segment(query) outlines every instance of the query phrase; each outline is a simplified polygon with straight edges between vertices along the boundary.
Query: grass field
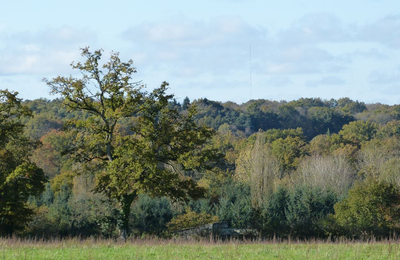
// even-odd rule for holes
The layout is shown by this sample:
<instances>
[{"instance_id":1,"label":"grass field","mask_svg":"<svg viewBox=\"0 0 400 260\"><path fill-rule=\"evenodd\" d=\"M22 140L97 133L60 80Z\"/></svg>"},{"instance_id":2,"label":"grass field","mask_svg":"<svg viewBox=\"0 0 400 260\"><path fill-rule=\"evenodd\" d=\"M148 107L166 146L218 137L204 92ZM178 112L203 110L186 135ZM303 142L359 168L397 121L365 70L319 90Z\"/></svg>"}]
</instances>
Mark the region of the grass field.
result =
<instances>
[{"instance_id":1,"label":"grass field","mask_svg":"<svg viewBox=\"0 0 400 260\"><path fill-rule=\"evenodd\" d=\"M400 241L392 241L363 243L353 242L330 243L320 242L270 242L234 242L218 243L204 242L176 241L148 240L133 240L125 243L110 241L78 240L58 240L43 242L12 239L0 239L0 259L37 260L51 259L56 260L64 260L69 259L73 260L112 259L400 259Z\"/></svg>"}]
</instances>

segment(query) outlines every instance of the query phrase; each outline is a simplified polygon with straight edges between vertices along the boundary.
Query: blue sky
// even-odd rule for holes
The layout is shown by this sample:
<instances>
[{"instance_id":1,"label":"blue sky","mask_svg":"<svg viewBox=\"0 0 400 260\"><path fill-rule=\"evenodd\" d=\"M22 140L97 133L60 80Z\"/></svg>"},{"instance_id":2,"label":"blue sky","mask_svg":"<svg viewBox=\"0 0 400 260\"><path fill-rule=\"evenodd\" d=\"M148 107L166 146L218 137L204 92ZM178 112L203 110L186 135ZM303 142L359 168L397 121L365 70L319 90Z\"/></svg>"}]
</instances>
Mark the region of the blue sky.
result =
<instances>
[{"instance_id":1,"label":"blue sky","mask_svg":"<svg viewBox=\"0 0 400 260\"><path fill-rule=\"evenodd\" d=\"M277 1L255 0L213 0L191 1L176 0L164 1L149 0L145 1L92 1L40 1L17 0L4 2L0 11L0 88L18 91L23 99L50 98L48 88L42 81L43 77L50 78L60 75L80 76L70 69L71 61L82 61L79 48L89 46L92 50L103 48L105 59L111 50L118 51L122 60L132 59L138 71L135 79L143 81L150 89L159 85L166 80L179 101L188 96L191 100L204 97L219 101L245 102L250 99L293 100L302 97L320 97L324 99L347 97L369 103L400 104L400 1L396 0L337 0Z\"/></svg>"}]
</instances>

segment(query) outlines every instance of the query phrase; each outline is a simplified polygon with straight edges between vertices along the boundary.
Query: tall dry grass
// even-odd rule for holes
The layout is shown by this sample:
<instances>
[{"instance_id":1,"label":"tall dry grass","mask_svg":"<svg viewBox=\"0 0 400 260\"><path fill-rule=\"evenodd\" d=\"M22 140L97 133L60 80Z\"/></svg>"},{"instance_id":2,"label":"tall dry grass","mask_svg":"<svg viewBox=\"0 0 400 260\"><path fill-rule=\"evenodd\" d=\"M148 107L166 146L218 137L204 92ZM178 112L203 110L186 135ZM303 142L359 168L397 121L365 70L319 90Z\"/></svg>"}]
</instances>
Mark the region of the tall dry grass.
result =
<instances>
[{"instance_id":1,"label":"tall dry grass","mask_svg":"<svg viewBox=\"0 0 400 260\"><path fill-rule=\"evenodd\" d=\"M375 259L400 259L400 241L390 239L378 241L374 239L364 241L347 239L329 240L316 240L282 239L274 238L266 240L239 240L187 239L182 238L162 239L152 237L142 238L131 238L126 241L109 239L97 239L93 238L85 239L74 238L45 240L36 238L22 239L13 237L0 239L0 260L22 259L43 260L47 259L56 260L63 260L72 259L76 260L109 259L227 259L249 259L253 260L260 259Z\"/></svg>"},{"instance_id":2,"label":"tall dry grass","mask_svg":"<svg viewBox=\"0 0 400 260\"><path fill-rule=\"evenodd\" d=\"M213 237L205 238L191 238L177 237L165 239L153 236L148 236L140 238L131 237L126 240L118 239L86 238L75 237L71 238L37 238L39 237L26 238L14 237L6 238L0 238L0 248L11 247L28 247L32 246L41 247L46 246L71 247L76 246L80 247L97 246L121 246L125 245L144 246L184 245L202 245L206 246L217 245L259 245L282 244L291 245L302 244L306 245L313 244L329 244L333 245L358 244L400 244L400 240L394 236L392 238L380 239L373 237L362 240L351 239L343 237L334 239L330 238L324 239L293 239L289 237L285 239L274 237L267 239L214 239Z\"/></svg>"}]
</instances>

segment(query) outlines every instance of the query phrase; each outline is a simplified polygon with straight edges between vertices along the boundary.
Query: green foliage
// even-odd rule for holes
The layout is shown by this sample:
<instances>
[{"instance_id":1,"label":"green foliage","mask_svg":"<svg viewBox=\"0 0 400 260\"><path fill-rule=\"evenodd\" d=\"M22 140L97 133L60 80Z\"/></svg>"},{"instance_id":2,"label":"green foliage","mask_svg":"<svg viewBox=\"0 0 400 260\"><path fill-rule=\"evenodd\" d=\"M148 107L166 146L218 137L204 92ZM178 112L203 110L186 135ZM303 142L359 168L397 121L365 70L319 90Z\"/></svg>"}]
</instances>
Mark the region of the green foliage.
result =
<instances>
[{"instance_id":1,"label":"green foliage","mask_svg":"<svg viewBox=\"0 0 400 260\"><path fill-rule=\"evenodd\" d=\"M315 137L310 143L310 153L317 155L327 155L331 154L338 155L344 155L352 159L353 161L356 160L357 153L363 144L376 137L378 129L377 125L369 122L359 121L353 121L348 124L343 126L342 130L340 130L338 134L334 134L320 135Z\"/></svg>"},{"instance_id":2,"label":"green foliage","mask_svg":"<svg viewBox=\"0 0 400 260\"><path fill-rule=\"evenodd\" d=\"M270 196L266 205L256 213L254 218L256 227L262 231L263 236L270 236L277 235L281 237L289 236L298 238L317 237L326 237L324 223L324 221L330 213L333 213L333 207L337 200L335 194L319 189L302 186L289 190L281 186Z\"/></svg>"},{"instance_id":3,"label":"green foliage","mask_svg":"<svg viewBox=\"0 0 400 260\"><path fill-rule=\"evenodd\" d=\"M279 167L282 172L288 172L295 169L299 163L302 157L304 157L307 153L307 144L304 139L303 132L301 128L291 129L286 130L272 129L265 132L261 132L253 135L249 137L246 141L246 147L242 150L242 154L238 156L240 160L247 160L245 153L253 149L253 147L259 135L261 135L264 143L267 144L265 149L270 149L273 155L278 161ZM255 155L249 155L254 159ZM245 170L241 172L247 172Z\"/></svg>"},{"instance_id":4,"label":"green foliage","mask_svg":"<svg viewBox=\"0 0 400 260\"><path fill-rule=\"evenodd\" d=\"M337 100L337 107L338 107L344 112L351 114L360 113L366 110L367 110L367 108L364 102L354 101L347 97L345 98L341 98Z\"/></svg>"},{"instance_id":5,"label":"green foliage","mask_svg":"<svg viewBox=\"0 0 400 260\"><path fill-rule=\"evenodd\" d=\"M362 143L371 140L375 135L377 131L377 125L374 124L369 122L357 121L353 121L355 122L352 122L347 125L343 126L343 128L339 133L339 134L344 141L346 143L360 147Z\"/></svg>"},{"instance_id":6,"label":"green foliage","mask_svg":"<svg viewBox=\"0 0 400 260\"><path fill-rule=\"evenodd\" d=\"M392 232L399 232L400 210L400 190L393 185L382 182L370 178L365 181L357 184L350 190L347 198L335 205L335 213L334 218L339 226L343 229L346 236L359 238L373 236L388 236Z\"/></svg>"},{"instance_id":7,"label":"green foliage","mask_svg":"<svg viewBox=\"0 0 400 260\"><path fill-rule=\"evenodd\" d=\"M182 215L179 215L175 217L167 224L169 231L176 231L189 228L195 227L201 225L213 223L218 222L219 220L218 216L212 216L209 214L203 212L201 213L197 213L191 210L189 206L186 209L186 213Z\"/></svg>"},{"instance_id":8,"label":"green foliage","mask_svg":"<svg viewBox=\"0 0 400 260\"><path fill-rule=\"evenodd\" d=\"M49 208L49 219L53 222L53 226L57 227L56 230L59 236L68 236L71 229L72 222L71 215L72 215L71 208L68 202L71 196L71 189L66 185L62 185L59 192L55 196L53 203Z\"/></svg>"},{"instance_id":9,"label":"green foliage","mask_svg":"<svg viewBox=\"0 0 400 260\"><path fill-rule=\"evenodd\" d=\"M49 116L44 113L43 114L39 114L37 115L26 123L26 127L25 134L29 137L37 140L41 138L44 135L52 130L61 129L62 125L61 121L59 120L49 118L47 117Z\"/></svg>"},{"instance_id":10,"label":"green foliage","mask_svg":"<svg viewBox=\"0 0 400 260\"><path fill-rule=\"evenodd\" d=\"M253 226L260 231L262 236L266 237L274 235L283 236L287 236L289 227L286 218L287 205L289 200L289 195L287 189L281 186L279 186L274 193L273 193L267 198L267 202L255 211L252 218Z\"/></svg>"},{"instance_id":11,"label":"green foliage","mask_svg":"<svg viewBox=\"0 0 400 260\"><path fill-rule=\"evenodd\" d=\"M400 137L400 122L399 120L396 120L389 122L385 125L379 128L378 133L377 131L377 136L382 139L393 137Z\"/></svg>"},{"instance_id":12,"label":"green foliage","mask_svg":"<svg viewBox=\"0 0 400 260\"><path fill-rule=\"evenodd\" d=\"M294 237L323 237L326 235L324 231L323 221L329 214L333 213L333 208L337 200L336 196L331 192L322 190L317 188L312 189L307 187L298 187L291 192L287 206L287 210L285 213L287 222L290 229L290 235Z\"/></svg>"},{"instance_id":13,"label":"green foliage","mask_svg":"<svg viewBox=\"0 0 400 260\"><path fill-rule=\"evenodd\" d=\"M64 185L68 186L69 189L72 189L73 185L73 178L74 178L76 174L72 172L65 172L63 173L58 175L51 180L51 186L52 190L56 193L60 191L62 186Z\"/></svg>"},{"instance_id":14,"label":"green foliage","mask_svg":"<svg viewBox=\"0 0 400 260\"><path fill-rule=\"evenodd\" d=\"M170 106L174 96L166 94L168 83L164 82L160 88L156 88L150 93L145 92L142 85L138 82L132 82L132 77L136 70L132 65L133 61L121 62L117 53L111 53L110 60L103 65L103 70L98 67L103 53L100 49L91 53L88 48L84 48L81 55L87 59L83 64L79 62L71 67L81 71L83 76L79 79L68 77L59 77L44 81L52 88L52 93L61 95L64 99L66 106L73 111L86 111L91 116L86 119L80 120L74 120L70 122L71 129L76 135L73 152L75 160L81 162L87 167L93 166L92 171L97 173L96 179L97 183L95 191L103 193L120 204L121 216L119 223L122 237L126 237L129 228L130 206L137 196L142 193L149 193L160 196L169 196L176 200L180 199L197 198L203 196L205 190L197 186L193 179L184 176L185 171L189 171L201 168L212 168L216 156L214 150L202 149L215 132L206 126L199 126L194 123L195 108L191 107L186 114L181 114L175 106ZM124 120L128 121L129 132L120 131L119 125Z\"/></svg>"},{"instance_id":15,"label":"green foliage","mask_svg":"<svg viewBox=\"0 0 400 260\"><path fill-rule=\"evenodd\" d=\"M307 124L310 126L305 127L305 135L310 139L315 136L322 134L324 134L329 131L331 133L337 133L341 130L343 126L349 123L354 120L353 117L346 114L341 113L334 109L325 107L313 107L308 109L307 117L309 121Z\"/></svg>"},{"instance_id":16,"label":"green foliage","mask_svg":"<svg viewBox=\"0 0 400 260\"><path fill-rule=\"evenodd\" d=\"M33 212L27 203L29 196L38 196L44 189L44 184L46 181L43 171L30 161L30 156L32 152L39 144L25 137L23 134L24 125L20 122L20 119L31 116L30 110L21 104L21 99L17 98L18 93L5 90L1 90L0 93L0 235L10 235L15 231L23 229L25 224L30 218Z\"/></svg>"},{"instance_id":17,"label":"green foliage","mask_svg":"<svg viewBox=\"0 0 400 260\"><path fill-rule=\"evenodd\" d=\"M366 104L346 98L328 101L317 98L302 98L291 102L263 100L251 100L243 104L212 101L205 98L191 101L186 97L181 106L168 91L168 83L147 93L141 82L133 82L133 76L136 71L131 61L121 63L117 53L111 53L110 59L101 67L102 50L91 52L86 48L81 51L86 61L72 65L82 73L82 78L60 77L46 81L61 98L52 100L41 99L22 102L14 92L2 91L0 97L0 232L3 236L22 229L31 218L26 232L17 234L47 236L68 235L116 237L116 225L123 232L131 228L138 234L162 234L172 215L182 214L182 205L151 196L168 196L175 200L183 200L198 214L217 215L234 227L255 227L267 235L310 237L324 235L324 229L333 234L350 234L349 227L335 219L326 217L336 196L351 201L346 196L355 179L373 178L396 188L400 187L400 163L398 158L400 146L399 105ZM368 232L383 234L396 229L392 223L390 228L369 231L361 230L359 226L351 227L359 237ZM40 168L51 181L39 198L45 179ZM40 139L42 145L30 139ZM207 197L198 201L193 200L203 196ZM85 176L91 176L89 182Z\"/></svg>"},{"instance_id":18,"label":"green foliage","mask_svg":"<svg viewBox=\"0 0 400 260\"><path fill-rule=\"evenodd\" d=\"M39 206L44 205L48 207L49 206L53 203L54 199L54 192L51 187L50 183L46 183L44 192L41 195L37 206Z\"/></svg>"},{"instance_id":19,"label":"green foliage","mask_svg":"<svg viewBox=\"0 0 400 260\"><path fill-rule=\"evenodd\" d=\"M277 140L280 139L293 138L297 138L303 140L304 140L303 130L301 128L298 128L294 129L286 129L282 130L278 129L273 129L269 130L264 133L265 137L267 143L272 143Z\"/></svg>"},{"instance_id":20,"label":"green foliage","mask_svg":"<svg viewBox=\"0 0 400 260\"><path fill-rule=\"evenodd\" d=\"M276 128L280 128L280 124L278 120L278 115L272 112L262 110L259 102L256 102L247 107L246 111L249 115L251 120L251 126L250 126L252 131L255 132L259 131L260 129L265 131L266 130Z\"/></svg>"},{"instance_id":21,"label":"green foliage","mask_svg":"<svg viewBox=\"0 0 400 260\"><path fill-rule=\"evenodd\" d=\"M102 194L96 194L91 191L92 184L90 184L90 188L86 189L78 186L84 186L83 175L77 178L81 178L80 183L75 182L72 192L72 195L68 201L68 203L71 213L70 220L71 218L71 225L69 235L84 237L95 236L95 237L114 238L118 237L117 228L118 211L110 201Z\"/></svg>"},{"instance_id":22,"label":"green foliage","mask_svg":"<svg viewBox=\"0 0 400 260\"><path fill-rule=\"evenodd\" d=\"M85 189L85 181L91 181L82 176L76 177L80 182L75 181L73 187L63 184L56 193L51 189L51 185L48 183L45 191L40 198L32 201L31 204L36 206L34 210L36 214L28 224L26 229L20 234L23 236L36 236L46 238L73 236L86 237L93 236L91 237L116 238L117 210L104 197L99 194L93 194L90 190L93 184L88 182L89 188Z\"/></svg>"},{"instance_id":23,"label":"green foliage","mask_svg":"<svg viewBox=\"0 0 400 260\"><path fill-rule=\"evenodd\" d=\"M192 211L194 211L198 213L205 213L213 215L216 215L216 204L212 197L210 198L205 198L197 200L193 200L188 202L186 207L190 207Z\"/></svg>"},{"instance_id":24,"label":"green foliage","mask_svg":"<svg viewBox=\"0 0 400 260\"><path fill-rule=\"evenodd\" d=\"M195 117L197 123L201 125L205 124L217 130L222 124L228 124L234 126L239 130L244 131L247 126L244 125L247 119L251 119L245 116L238 111L224 106L219 102L211 101L205 98L205 99L194 100L191 105L196 107L198 111L197 115Z\"/></svg>"},{"instance_id":25,"label":"green foliage","mask_svg":"<svg viewBox=\"0 0 400 260\"><path fill-rule=\"evenodd\" d=\"M137 200L134 204L132 210L132 226L135 234L141 235L144 234L156 235L160 235L167 230L167 223L169 223L173 217L173 212L171 207L170 202L166 197L158 198L153 198L145 194L139 195Z\"/></svg>"},{"instance_id":26,"label":"green foliage","mask_svg":"<svg viewBox=\"0 0 400 260\"><path fill-rule=\"evenodd\" d=\"M219 196L219 204L217 210L217 215L220 220L227 221L231 227L240 228L248 228L251 224L251 220L253 213L252 205L251 200L250 187L245 184L234 183L232 182L222 187Z\"/></svg>"},{"instance_id":27,"label":"green foliage","mask_svg":"<svg viewBox=\"0 0 400 260\"><path fill-rule=\"evenodd\" d=\"M183 101L182 108L183 110L187 110L189 107L190 103L190 99L186 96L184 100Z\"/></svg>"},{"instance_id":28,"label":"green foliage","mask_svg":"<svg viewBox=\"0 0 400 260\"><path fill-rule=\"evenodd\" d=\"M289 102L288 105L292 106L293 107L300 107L304 108L319 107L323 107L327 106L326 102L323 101L319 98L301 98L297 100Z\"/></svg>"},{"instance_id":29,"label":"green foliage","mask_svg":"<svg viewBox=\"0 0 400 260\"><path fill-rule=\"evenodd\" d=\"M304 124L301 123L305 120L304 119L296 109L292 106L287 104L283 104L283 105L279 107L278 114L280 121L281 124L284 129L293 129L299 127L300 127Z\"/></svg>"},{"instance_id":30,"label":"green foliage","mask_svg":"<svg viewBox=\"0 0 400 260\"><path fill-rule=\"evenodd\" d=\"M272 143L272 153L276 156L283 171L288 171L296 169L299 163L300 159L306 155L306 143L301 138L297 137L288 137L284 139L281 138L276 140Z\"/></svg>"},{"instance_id":31,"label":"green foliage","mask_svg":"<svg viewBox=\"0 0 400 260\"><path fill-rule=\"evenodd\" d=\"M324 155L324 156L332 154L332 152L336 149L340 147L340 139L338 139L338 135L332 135L328 134L330 135L319 135L315 137L310 141L309 146L309 153L312 155Z\"/></svg>"}]
</instances>

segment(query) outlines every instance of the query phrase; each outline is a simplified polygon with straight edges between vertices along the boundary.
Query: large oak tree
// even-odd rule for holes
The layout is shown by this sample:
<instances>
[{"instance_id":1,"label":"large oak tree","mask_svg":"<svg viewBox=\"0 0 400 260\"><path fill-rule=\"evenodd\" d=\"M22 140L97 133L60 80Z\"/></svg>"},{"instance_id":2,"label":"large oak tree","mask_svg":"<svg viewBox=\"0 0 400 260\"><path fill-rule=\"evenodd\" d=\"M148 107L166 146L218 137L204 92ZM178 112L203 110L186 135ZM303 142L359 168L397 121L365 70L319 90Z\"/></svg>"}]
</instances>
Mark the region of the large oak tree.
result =
<instances>
[{"instance_id":1,"label":"large oak tree","mask_svg":"<svg viewBox=\"0 0 400 260\"><path fill-rule=\"evenodd\" d=\"M96 191L106 194L110 198L118 202L121 210L119 227L122 237L126 238L129 233L129 218L131 205L140 193L149 193L155 195L166 195L176 200L201 197L205 190L198 187L195 181L183 174L188 171L205 167L212 167L214 152L203 148L215 131L207 127L195 125L193 118L195 113L195 108L189 109L188 113L183 114L169 105L174 96L166 93L168 86L166 82L151 92L146 92L144 86L139 82L131 80L136 70L132 65L132 60L125 62L121 61L118 53L111 52L109 61L100 66L103 51L99 50L92 52L88 48L84 48L81 55L86 58L86 62L73 64L73 68L79 70L82 74L82 78L64 77L60 76L51 80L43 79L51 88L53 94L58 94L65 99L66 106L73 111L79 110L88 112L90 116L86 119L72 122L72 131L76 131L76 137L72 151L76 159L86 166L94 166L93 170L96 175ZM121 128L122 122L125 127Z\"/></svg>"}]
</instances>

